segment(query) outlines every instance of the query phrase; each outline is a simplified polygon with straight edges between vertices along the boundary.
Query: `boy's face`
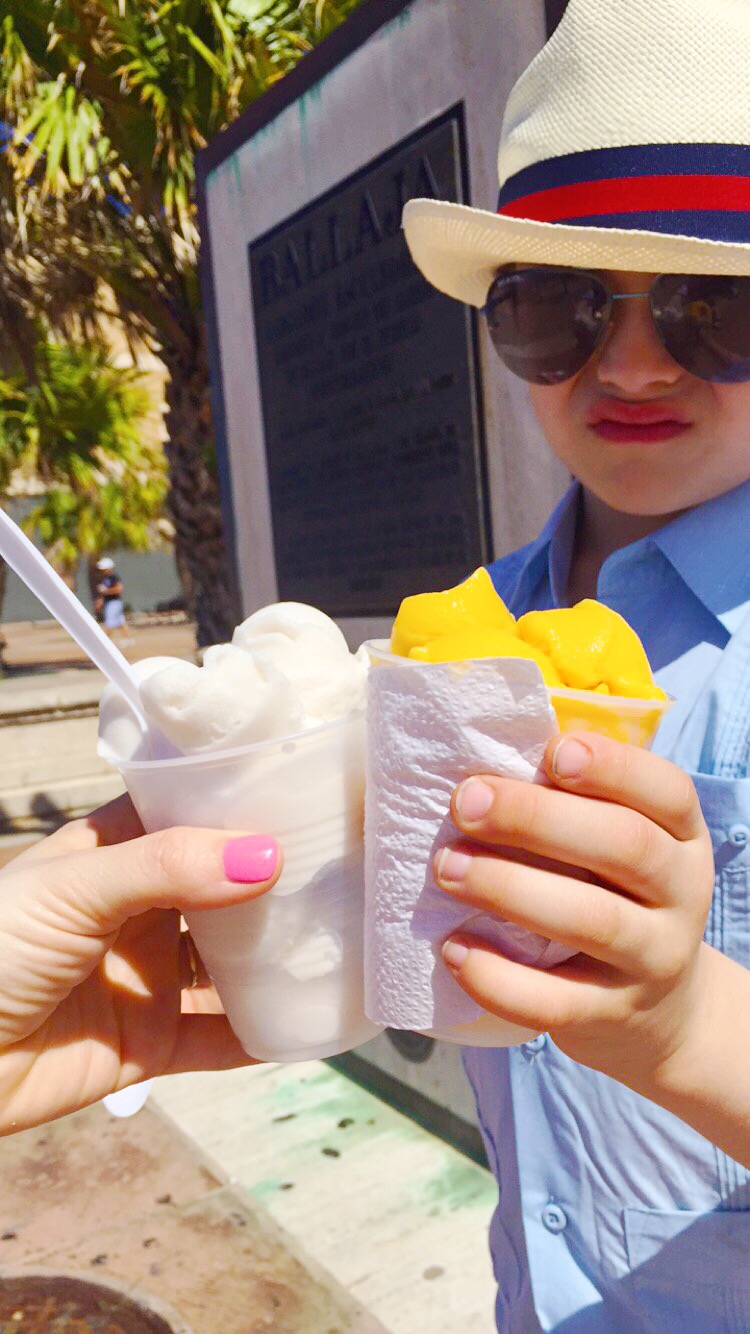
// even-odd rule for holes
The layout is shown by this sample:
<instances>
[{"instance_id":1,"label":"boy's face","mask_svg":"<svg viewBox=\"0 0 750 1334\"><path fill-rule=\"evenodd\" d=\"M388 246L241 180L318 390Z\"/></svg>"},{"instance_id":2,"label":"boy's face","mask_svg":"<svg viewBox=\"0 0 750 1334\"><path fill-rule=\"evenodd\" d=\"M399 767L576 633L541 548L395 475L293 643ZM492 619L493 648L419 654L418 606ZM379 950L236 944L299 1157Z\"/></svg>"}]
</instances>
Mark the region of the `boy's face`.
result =
<instances>
[{"instance_id":1,"label":"boy's face","mask_svg":"<svg viewBox=\"0 0 750 1334\"><path fill-rule=\"evenodd\" d=\"M557 386L530 385L533 406L553 451L583 485L612 509L635 515L672 515L725 492L750 478L750 383L731 385L710 383L685 372L663 347L654 328L647 300L616 302L614 324L604 345L575 377ZM653 274L609 272L605 277L614 292L643 292L649 289Z\"/></svg>"}]
</instances>

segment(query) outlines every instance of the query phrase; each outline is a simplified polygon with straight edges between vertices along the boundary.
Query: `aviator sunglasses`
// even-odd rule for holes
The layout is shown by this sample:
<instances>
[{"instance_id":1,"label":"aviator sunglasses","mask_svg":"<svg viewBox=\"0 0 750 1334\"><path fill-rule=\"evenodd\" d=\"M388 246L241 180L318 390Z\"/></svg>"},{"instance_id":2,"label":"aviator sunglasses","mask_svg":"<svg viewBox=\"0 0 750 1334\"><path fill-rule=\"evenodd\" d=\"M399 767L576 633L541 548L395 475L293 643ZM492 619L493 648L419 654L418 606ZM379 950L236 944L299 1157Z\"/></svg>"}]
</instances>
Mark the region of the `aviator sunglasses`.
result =
<instances>
[{"instance_id":1,"label":"aviator sunglasses","mask_svg":"<svg viewBox=\"0 0 750 1334\"><path fill-rule=\"evenodd\" d=\"M613 323L616 302L647 298L656 333L670 356L686 371L703 380L721 383L750 382L750 277L663 274L656 277L647 292L614 293L599 275L574 268L537 267L502 269L490 287L484 312L495 349L506 366L530 384L556 385L575 376L604 343Z\"/></svg>"}]
</instances>

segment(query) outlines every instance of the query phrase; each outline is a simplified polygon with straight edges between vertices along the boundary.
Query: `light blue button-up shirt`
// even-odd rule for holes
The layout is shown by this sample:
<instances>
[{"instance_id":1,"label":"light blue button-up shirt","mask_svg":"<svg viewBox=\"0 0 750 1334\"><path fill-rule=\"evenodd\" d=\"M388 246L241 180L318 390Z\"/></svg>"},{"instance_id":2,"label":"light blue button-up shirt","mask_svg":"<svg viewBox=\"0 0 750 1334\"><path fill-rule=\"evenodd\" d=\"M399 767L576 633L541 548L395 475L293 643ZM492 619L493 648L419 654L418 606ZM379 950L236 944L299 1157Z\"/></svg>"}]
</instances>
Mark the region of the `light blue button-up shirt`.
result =
<instances>
[{"instance_id":1,"label":"light blue button-up shirt","mask_svg":"<svg viewBox=\"0 0 750 1334\"><path fill-rule=\"evenodd\" d=\"M490 1235L498 1286L497 1326L505 1334L531 1334L540 1328L574 1334L715 1334L750 1330L750 1173L676 1118L608 1078L572 1063L546 1035L509 1052L471 1048L464 1054L490 1162L499 1181L500 1196ZM706 934L710 943L750 967L750 483L746 483L609 557L601 569L596 597L622 614L640 635L660 683L678 702L664 721L654 748L693 774L713 840L717 870L716 889ZM496 588L515 614L564 605L580 493L573 485L535 543L489 566Z\"/></svg>"}]
</instances>

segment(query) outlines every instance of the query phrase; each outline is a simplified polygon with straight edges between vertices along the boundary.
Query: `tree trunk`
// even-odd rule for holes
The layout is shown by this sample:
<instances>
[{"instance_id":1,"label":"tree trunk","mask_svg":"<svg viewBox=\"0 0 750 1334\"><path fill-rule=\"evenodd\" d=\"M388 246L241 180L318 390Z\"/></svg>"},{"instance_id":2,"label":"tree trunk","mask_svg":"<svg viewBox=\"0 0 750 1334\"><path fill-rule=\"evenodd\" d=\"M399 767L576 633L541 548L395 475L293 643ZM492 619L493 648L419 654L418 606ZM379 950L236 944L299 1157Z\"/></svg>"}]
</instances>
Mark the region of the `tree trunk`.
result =
<instances>
[{"instance_id":1,"label":"tree trunk","mask_svg":"<svg viewBox=\"0 0 750 1334\"><path fill-rule=\"evenodd\" d=\"M169 509L175 528L176 559L189 611L196 621L197 642L200 647L229 639L239 618L239 599L232 575L224 538L220 497L211 422L210 391L205 343L200 332L196 332L190 349L165 348L162 354L169 373L166 394L168 409L166 424L168 435L166 450L170 474Z\"/></svg>"}]
</instances>

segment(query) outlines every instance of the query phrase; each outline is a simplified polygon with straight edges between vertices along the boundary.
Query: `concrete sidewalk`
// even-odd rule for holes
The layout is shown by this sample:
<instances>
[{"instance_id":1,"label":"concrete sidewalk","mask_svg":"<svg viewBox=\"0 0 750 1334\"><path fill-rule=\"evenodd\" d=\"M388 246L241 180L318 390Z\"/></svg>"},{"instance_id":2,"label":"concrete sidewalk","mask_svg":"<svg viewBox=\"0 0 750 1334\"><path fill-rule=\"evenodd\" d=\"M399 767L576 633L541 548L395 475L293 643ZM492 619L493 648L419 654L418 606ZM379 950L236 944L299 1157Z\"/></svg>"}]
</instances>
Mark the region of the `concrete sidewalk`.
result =
<instances>
[{"instance_id":1,"label":"concrete sidewalk","mask_svg":"<svg viewBox=\"0 0 750 1334\"><path fill-rule=\"evenodd\" d=\"M124 790L119 776L96 755L98 702L105 679L87 661L65 633L52 621L3 626L8 648L5 654L6 674L0 678L0 864L17 849L58 826L64 820L99 806ZM126 650L131 661L160 654L191 659L196 651L193 627L187 623L148 625L133 631L136 640Z\"/></svg>"},{"instance_id":2,"label":"concrete sidewalk","mask_svg":"<svg viewBox=\"0 0 750 1334\"><path fill-rule=\"evenodd\" d=\"M232 1182L246 1189L303 1252L393 1334L495 1334L495 1287L488 1247L488 1228L497 1199L497 1185L489 1172L324 1062L262 1066L226 1072L182 1075L156 1081L150 1097Z\"/></svg>"},{"instance_id":3,"label":"concrete sidewalk","mask_svg":"<svg viewBox=\"0 0 750 1334\"><path fill-rule=\"evenodd\" d=\"M2 623L0 630L6 642L2 660L9 675L1 681L3 686L21 672L24 676L51 668L55 670L75 668L93 671L85 655L63 629L53 620L28 622ZM195 646L194 627L187 621L174 616L155 617L148 623L131 625L128 630L133 642L121 649L129 660L160 654L188 657L192 656Z\"/></svg>"},{"instance_id":4,"label":"concrete sidewalk","mask_svg":"<svg viewBox=\"0 0 750 1334\"><path fill-rule=\"evenodd\" d=\"M115 1120L99 1105L46 1126L0 1140L0 1328L25 1332L55 1329L102 1330L99 1321L58 1324L47 1305L48 1319L29 1305L15 1309L7 1325L2 1319L3 1289L11 1289L14 1304L35 1275L56 1276L50 1294L63 1292L66 1277L113 1289L149 1312L156 1312L174 1334L384 1334L383 1326L296 1247L291 1238L240 1188L230 1185L156 1107L151 1104L130 1120ZM126 1331L132 1326L118 1323L105 1327Z\"/></svg>"}]
</instances>

